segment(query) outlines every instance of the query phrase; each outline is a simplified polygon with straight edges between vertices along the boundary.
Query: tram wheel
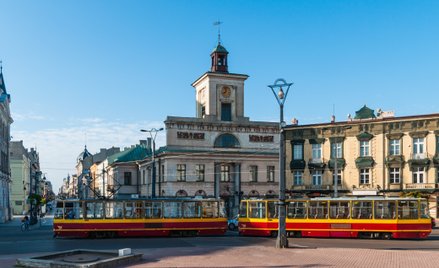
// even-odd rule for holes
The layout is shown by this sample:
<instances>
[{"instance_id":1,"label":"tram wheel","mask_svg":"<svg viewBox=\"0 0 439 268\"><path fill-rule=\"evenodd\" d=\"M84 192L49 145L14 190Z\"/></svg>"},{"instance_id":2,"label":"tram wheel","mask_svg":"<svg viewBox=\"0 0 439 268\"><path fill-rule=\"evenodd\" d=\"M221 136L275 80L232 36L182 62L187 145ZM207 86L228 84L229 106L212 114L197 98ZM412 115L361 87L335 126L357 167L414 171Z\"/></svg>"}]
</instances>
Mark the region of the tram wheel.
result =
<instances>
[{"instance_id":1,"label":"tram wheel","mask_svg":"<svg viewBox=\"0 0 439 268\"><path fill-rule=\"evenodd\" d=\"M381 236L382 239L389 240L392 238L392 234L390 233L382 233Z\"/></svg>"},{"instance_id":2,"label":"tram wheel","mask_svg":"<svg viewBox=\"0 0 439 268\"><path fill-rule=\"evenodd\" d=\"M271 237L277 237L278 236L278 232L276 231L272 231L271 233Z\"/></svg>"}]
</instances>

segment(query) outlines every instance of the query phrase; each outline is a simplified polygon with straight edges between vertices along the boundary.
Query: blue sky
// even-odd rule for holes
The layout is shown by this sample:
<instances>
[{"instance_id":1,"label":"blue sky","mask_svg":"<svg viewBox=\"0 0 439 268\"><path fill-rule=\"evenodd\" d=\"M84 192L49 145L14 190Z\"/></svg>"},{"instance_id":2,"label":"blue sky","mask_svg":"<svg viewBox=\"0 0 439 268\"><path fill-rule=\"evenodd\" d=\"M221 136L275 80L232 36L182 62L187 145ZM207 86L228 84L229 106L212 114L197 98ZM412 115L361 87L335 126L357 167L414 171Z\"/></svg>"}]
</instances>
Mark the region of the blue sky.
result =
<instances>
[{"instance_id":1,"label":"blue sky","mask_svg":"<svg viewBox=\"0 0 439 268\"><path fill-rule=\"evenodd\" d=\"M217 29L211 24L219 19L223 22L221 29L222 44L229 50L229 72L249 75L245 89L245 115L256 121L278 121L279 113L277 104L268 87L279 77L294 83L285 105L285 118L288 123L294 116L302 124L328 122L335 108L336 121L343 121L366 103L372 109L393 110L397 116L438 113L439 1L328 1L106 1L0 1L0 58L3 62L3 72L8 92L12 98L11 109L14 122L11 128L12 140L23 140L26 147L38 147L42 170L58 190L63 177L74 172L77 156L86 144L92 154L102 148L114 146L122 147L137 143L146 136L138 129L162 126L166 116L195 116L195 93L190 84L210 68L210 54L217 41ZM164 144L163 133L156 138L159 146Z\"/></svg>"}]
</instances>

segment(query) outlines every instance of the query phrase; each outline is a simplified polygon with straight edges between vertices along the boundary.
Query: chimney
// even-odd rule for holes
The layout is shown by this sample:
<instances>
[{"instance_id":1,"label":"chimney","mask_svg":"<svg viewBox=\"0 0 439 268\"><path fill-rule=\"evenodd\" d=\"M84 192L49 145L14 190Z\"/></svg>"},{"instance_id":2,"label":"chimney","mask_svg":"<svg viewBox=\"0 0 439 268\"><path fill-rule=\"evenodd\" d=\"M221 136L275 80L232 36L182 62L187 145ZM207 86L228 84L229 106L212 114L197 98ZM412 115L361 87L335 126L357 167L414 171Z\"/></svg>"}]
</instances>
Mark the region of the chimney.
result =
<instances>
[{"instance_id":1,"label":"chimney","mask_svg":"<svg viewBox=\"0 0 439 268\"><path fill-rule=\"evenodd\" d=\"M152 146L152 138L148 137L147 140L147 147L146 148L150 150L151 150Z\"/></svg>"}]
</instances>

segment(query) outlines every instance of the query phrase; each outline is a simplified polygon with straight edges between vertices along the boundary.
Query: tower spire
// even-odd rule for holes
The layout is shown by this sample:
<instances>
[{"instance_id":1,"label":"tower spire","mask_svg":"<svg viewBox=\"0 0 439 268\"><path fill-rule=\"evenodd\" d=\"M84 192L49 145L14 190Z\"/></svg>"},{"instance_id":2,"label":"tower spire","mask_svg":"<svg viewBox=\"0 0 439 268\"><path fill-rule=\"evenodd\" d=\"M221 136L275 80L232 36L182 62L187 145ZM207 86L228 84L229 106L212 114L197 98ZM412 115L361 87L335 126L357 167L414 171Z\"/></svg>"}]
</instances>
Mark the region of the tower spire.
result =
<instances>
[{"instance_id":1,"label":"tower spire","mask_svg":"<svg viewBox=\"0 0 439 268\"><path fill-rule=\"evenodd\" d=\"M221 38L220 29L220 25L224 22L222 22L219 20L215 22L214 21L213 25L218 27L218 44L221 44Z\"/></svg>"}]
</instances>

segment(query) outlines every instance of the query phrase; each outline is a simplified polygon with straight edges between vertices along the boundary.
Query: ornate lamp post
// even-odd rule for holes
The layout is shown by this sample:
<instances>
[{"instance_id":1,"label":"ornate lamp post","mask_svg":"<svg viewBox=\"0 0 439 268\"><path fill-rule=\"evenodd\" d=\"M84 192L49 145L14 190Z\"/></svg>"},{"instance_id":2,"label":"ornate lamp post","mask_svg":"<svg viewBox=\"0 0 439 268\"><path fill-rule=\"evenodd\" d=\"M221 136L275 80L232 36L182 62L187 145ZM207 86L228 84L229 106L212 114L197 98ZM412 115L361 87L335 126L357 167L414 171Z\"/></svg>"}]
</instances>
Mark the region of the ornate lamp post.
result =
<instances>
[{"instance_id":1,"label":"ornate lamp post","mask_svg":"<svg viewBox=\"0 0 439 268\"><path fill-rule=\"evenodd\" d=\"M284 104L290 88L293 83L288 83L283 79L277 79L274 83L274 85L270 85L268 86L272 91L279 105L280 109L280 135L279 158L279 195L278 210L279 214L278 235L276 242L276 248L288 248L288 241L286 231L286 215L285 192L286 185L285 178L285 136L283 128L284 128L286 124L284 121L283 110ZM283 88L286 88L286 92L283 91ZM275 89L279 89L278 90L277 94Z\"/></svg>"},{"instance_id":2,"label":"ornate lamp post","mask_svg":"<svg viewBox=\"0 0 439 268\"><path fill-rule=\"evenodd\" d=\"M155 158L155 140L158 132L164 130L164 128L158 128L160 129L153 128L148 130L142 129L139 131L144 132L148 132L151 138L152 142L152 185L151 190L152 192L151 197L154 198L156 197L155 189L156 183L156 177Z\"/></svg>"}]
</instances>

